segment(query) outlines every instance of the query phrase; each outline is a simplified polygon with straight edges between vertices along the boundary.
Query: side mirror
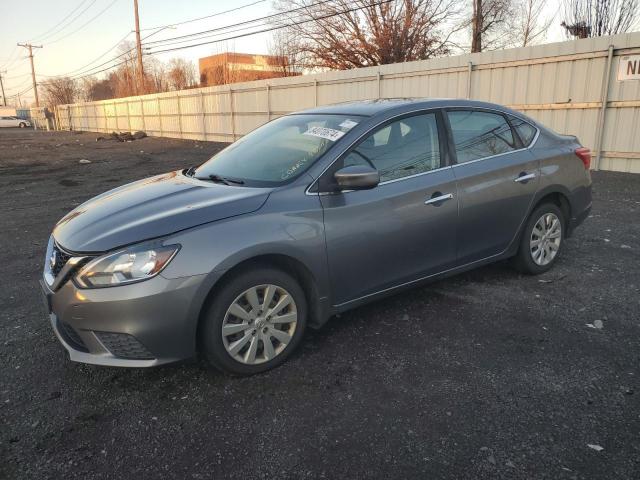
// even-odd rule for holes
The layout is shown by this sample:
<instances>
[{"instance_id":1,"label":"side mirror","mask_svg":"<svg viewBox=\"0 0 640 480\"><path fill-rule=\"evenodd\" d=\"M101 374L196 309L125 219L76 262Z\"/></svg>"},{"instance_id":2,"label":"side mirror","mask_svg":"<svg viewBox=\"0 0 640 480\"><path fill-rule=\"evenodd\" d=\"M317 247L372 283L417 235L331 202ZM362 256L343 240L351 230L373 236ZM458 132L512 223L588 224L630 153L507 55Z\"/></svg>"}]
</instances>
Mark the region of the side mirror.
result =
<instances>
[{"instance_id":1,"label":"side mirror","mask_svg":"<svg viewBox=\"0 0 640 480\"><path fill-rule=\"evenodd\" d=\"M362 165L355 165L345 167L335 172L334 177L340 190L364 190L374 188L379 184L380 180L379 172L375 169L371 167Z\"/></svg>"}]
</instances>

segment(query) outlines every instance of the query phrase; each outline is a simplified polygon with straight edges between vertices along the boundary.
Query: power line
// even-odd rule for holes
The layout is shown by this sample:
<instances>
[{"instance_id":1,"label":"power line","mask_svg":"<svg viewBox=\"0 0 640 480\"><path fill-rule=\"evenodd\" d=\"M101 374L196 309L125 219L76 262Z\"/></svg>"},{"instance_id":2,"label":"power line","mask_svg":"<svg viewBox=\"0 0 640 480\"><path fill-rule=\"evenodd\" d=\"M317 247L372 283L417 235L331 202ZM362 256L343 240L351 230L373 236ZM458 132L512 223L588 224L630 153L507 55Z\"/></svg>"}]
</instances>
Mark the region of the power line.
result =
<instances>
[{"instance_id":1,"label":"power line","mask_svg":"<svg viewBox=\"0 0 640 480\"><path fill-rule=\"evenodd\" d=\"M170 48L148 52L150 55L167 52L191 48L204 45L226 41L253 35L272 31L280 29L304 24L337 16L366 8L369 8L389 3L396 0L383 0L383 1L349 9L321 16L311 18L307 20L280 25L261 30L249 32L242 34L204 42L178 47Z\"/></svg>"},{"instance_id":2,"label":"power line","mask_svg":"<svg viewBox=\"0 0 640 480\"><path fill-rule=\"evenodd\" d=\"M59 22L42 34L39 35L31 39L31 41L34 41L44 37L54 30L67 20L70 16L78 10L87 0L82 0L72 11Z\"/></svg>"},{"instance_id":3,"label":"power line","mask_svg":"<svg viewBox=\"0 0 640 480\"><path fill-rule=\"evenodd\" d=\"M56 31L40 37L38 41L43 41L62 32L66 28L73 24L77 20L90 8L95 4L96 0L92 0L88 5L68 22Z\"/></svg>"},{"instance_id":4,"label":"power line","mask_svg":"<svg viewBox=\"0 0 640 480\"><path fill-rule=\"evenodd\" d=\"M1 67L7 69L14 64L18 57L18 56L12 59L13 55L18 52L18 47L16 46L15 45L13 49L7 58L6 63Z\"/></svg>"},{"instance_id":5,"label":"power line","mask_svg":"<svg viewBox=\"0 0 640 480\"><path fill-rule=\"evenodd\" d=\"M353 8L313 18L313 19L289 23L257 31L250 32L243 34L205 42L198 44L183 46L146 53L146 55L152 55L165 52L190 48L206 44L216 43L275 30L292 26L295 26L344 14L370 7L389 3L395 0L384 0L377 3ZM117 67L129 61L129 58L118 63L100 70L89 73L85 75L73 77L78 79L97 74ZM104 65L133 51L133 48L126 52L102 64ZM307 6L312 7L328 2L326 0ZM227 28L247 23L241 21L240 23L228 25ZM98 68L100 65L93 68Z\"/></svg>"},{"instance_id":6,"label":"power line","mask_svg":"<svg viewBox=\"0 0 640 480\"><path fill-rule=\"evenodd\" d=\"M58 75L38 74L39 77L71 76L78 79L97 74L118 66L126 62L119 62L118 64L105 68L100 68L130 53L134 48L128 50L98 65L92 67L85 71L85 69L105 56L129 36L131 32L129 33L101 55L92 61L74 70ZM140 39L143 41L158 33L163 29L225 14L229 13L261 3L267 0L260 0L248 4L194 19L187 20L173 24L164 25L159 27L153 27L156 31ZM247 21L229 25L221 29L228 29L234 26L243 25L249 23L254 23L263 19L272 18L283 14L279 14L271 15L254 19L248 22ZM308 6L312 7L326 3L334 0L324 0ZM15 77L20 77L28 75L29 73ZM200 34L209 32L208 31L200 32ZM213 30L221 30L219 28ZM294 10L300 10L300 8Z\"/></svg>"},{"instance_id":7,"label":"power line","mask_svg":"<svg viewBox=\"0 0 640 480\"><path fill-rule=\"evenodd\" d=\"M74 70L67 72L63 74L55 75L48 75L40 74L40 76L50 77L59 76L67 76L83 70L91 65L101 59L114 49L118 47L132 32L128 32L128 33L107 50L99 56L90 62Z\"/></svg>"},{"instance_id":8,"label":"power line","mask_svg":"<svg viewBox=\"0 0 640 480\"><path fill-rule=\"evenodd\" d=\"M64 29L70 26L84 14L88 10L96 3L96 0L92 0L85 8L68 22L56 31L45 36L40 38L38 41L47 41L48 38L54 37L60 33L64 31Z\"/></svg>"},{"instance_id":9,"label":"power line","mask_svg":"<svg viewBox=\"0 0 640 480\"><path fill-rule=\"evenodd\" d=\"M27 72L26 73L4 77L5 79L9 80L18 78L22 78L31 74Z\"/></svg>"},{"instance_id":10,"label":"power line","mask_svg":"<svg viewBox=\"0 0 640 480\"><path fill-rule=\"evenodd\" d=\"M225 14L230 13L256 5L257 4L264 3L268 0L258 0L251 3L234 8L205 16L187 20L171 24L154 27L143 29L141 31L153 30L169 26L177 26L198 21L205 19L211 18Z\"/></svg>"},{"instance_id":11,"label":"power line","mask_svg":"<svg viewBox=\"0 0 640 480\"><path fill-rule=\"evenodd\" d=\"M23 82L17 86L9 88L9 94L6 96L13 96L13 93L12 93L25 87L26 85L31 84L31 80L29 78L27 81ZM30 87L31 89L32 85L30 85Z\"/></svg>"},{"instance_id":12,"label":"power line","mask_svg":"<svg viewBox=\"0 0 640 480\"><path fill-rule=\"evenodd\" d=\"M281 12L236 23L225 26L194 33L173 37L166 39L156 40L148 43L149 45L161 43L190 37L194 37L214 32L224 31L232 27L234 27L256 23L297 12L302 10L306 10L312 8L335 1L336 0L324 0L305 6L292 9L285 12ZM368 5L365 7L359 7L360 9L369 7L372 5ZM199 40L198 38L193 40Z\"/></svg>"},{"instance_id":13,"label":"power line","mask_svg":"<svg viewBox=\"0 0 640 480\"><path fill-rule=\"evenodd\" d=\"M189 45L152 51L145 53L145 55L153 55L170 51L186 49L208 44L217 43L285 28L305 24L311 22L333 17L355 11L373 7L388 3L395 0L382 0L382 1L364 6L356 7L316 17L306 20L287 23L264 29L249 32L237 35ZM228 30L224 33L230 33L229 29L233 27L255 23L262 20L273 18L292 13L299 10L312 8L327 3L334 0L324 0L307 6L298 8L285 12L266 16L247 21L237 23L218 28L200 32L194 34L170 38L162 41L169 42L173 40L190 36L200 35L214 31ZM134 50L134 47L117 56L89 69L90 70L71 76L75 79L80 79L107 71L117 67L132 60L133 59L126 59L114 64L101 69L99 68L124 56ZM245 27L239 30L250 28L255 28L264 25L264 23L253 27ZM143 40L158 32L159 30L141 39ZM164 47L169 45L158 45L158 47ZM147 49L155 48L157 47L147 47ZM168 25L163 28L172 26ZM195 41L200 40L198 37Z\"/></svg>"},{"instance_id":14,"label":"power line","mask_svg":"<svg viewBox=\"0 0 640 480\"><path fill-rule=\"evenodd\" d=\"M59 42L73 35L84 28L95 20L103 14L115 4L118 0L113 0L110 4L89 20L83 24L78 28L70 33L67 34L61 37L48 42L47 41L47 45L51 45L51 44Z\"/></svg>"},{"instance_id":15,"label":"power line","mask_svg":"<svg viewBox=\"0 0 640 480\"><path fill-rule=\"evenodd\" d=\"M72 78L78 78L76 79L84 78L88 76L97 74L124 63L130 60L128 59L123 61L111 67L94 72L91 71L105 65L126 55L133 51L135 48L134 46L118 55L100 64L95 66L84 72L80 72L76 75L72 75ZM142 38L141 40L144 40L159 32L160 30L156 31ZM122 42L123 38L120 42L110 49L111 50L116 47ZM58 76L65 76L69 74L63 74L61 75L55 75ZM79 70L86 68L84 67L78 69ZM161 31L163 28L167 28L162 26ZM132 32L129 32L128 36ZM102 56L106 55L107 52ZM89 64L85 65L88 66Z\"/></svg>"}]
</instances>

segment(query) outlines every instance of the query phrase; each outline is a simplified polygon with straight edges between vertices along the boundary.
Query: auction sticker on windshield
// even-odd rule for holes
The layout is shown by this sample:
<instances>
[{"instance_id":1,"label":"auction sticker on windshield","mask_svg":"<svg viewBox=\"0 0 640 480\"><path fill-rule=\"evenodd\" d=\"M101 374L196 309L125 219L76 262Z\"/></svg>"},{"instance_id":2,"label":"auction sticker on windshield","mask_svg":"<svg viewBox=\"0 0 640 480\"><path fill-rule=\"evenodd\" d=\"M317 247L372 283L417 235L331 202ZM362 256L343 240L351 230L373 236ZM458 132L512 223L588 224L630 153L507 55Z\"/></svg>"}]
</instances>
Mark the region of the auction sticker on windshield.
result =
<instances>
[{"instance_id":1,"label":"auction sticker on windshield","mask_svg":"<svg viewBox=\"0 0 640 480\"><path fill-rule=\"evenodd\" d=\"M331 141L335 141L341 138L345 133L341 131L329 128L323 127L312 127L307 130L304 134L322 138L327 139Z\"/></svg>"},{"instance_id":2,"label":"auction sticker on windshield","mask_svg":"<svg viewBox=\"0 0 640 480\"><path fill-rule=\"evenodd\" d=\"M339 126L343 128L350 129L357 125L357 124L358 123L348 119L344 121L343 121Z\"/></svg>"}]
</instances>

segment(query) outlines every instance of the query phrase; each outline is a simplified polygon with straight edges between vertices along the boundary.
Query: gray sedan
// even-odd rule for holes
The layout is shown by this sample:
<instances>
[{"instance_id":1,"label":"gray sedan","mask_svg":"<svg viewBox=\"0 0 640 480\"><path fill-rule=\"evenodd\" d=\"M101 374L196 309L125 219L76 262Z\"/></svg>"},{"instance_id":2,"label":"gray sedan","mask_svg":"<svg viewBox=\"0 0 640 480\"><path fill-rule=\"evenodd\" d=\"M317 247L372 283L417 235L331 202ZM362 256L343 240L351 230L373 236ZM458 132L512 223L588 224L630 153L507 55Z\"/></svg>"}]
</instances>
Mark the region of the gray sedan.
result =
<instances>
[{"instance_id":1,"label":"gray sedan","mask_svg":"<svg viewBox=\"0 0 640 480\"><path fill-rule=\"evenodd\" d=\"M413 286L507 258L522 272L536 275L554 266L565 240L587 216L591 207L590 152L572 136L559 135L518 112L494 104L461 100L416 100L402 99L351 103L317 108L281 117L253 131L199 166L152 177L111 190L80 205L56 224L47 248L42 286L53 330L74 361L103 365L147 367L194 357L197 353L220 370L241 375L258 373L281 364L299 344L307 327L318 328L335 314Z\"/></svg>"}]
</instances>

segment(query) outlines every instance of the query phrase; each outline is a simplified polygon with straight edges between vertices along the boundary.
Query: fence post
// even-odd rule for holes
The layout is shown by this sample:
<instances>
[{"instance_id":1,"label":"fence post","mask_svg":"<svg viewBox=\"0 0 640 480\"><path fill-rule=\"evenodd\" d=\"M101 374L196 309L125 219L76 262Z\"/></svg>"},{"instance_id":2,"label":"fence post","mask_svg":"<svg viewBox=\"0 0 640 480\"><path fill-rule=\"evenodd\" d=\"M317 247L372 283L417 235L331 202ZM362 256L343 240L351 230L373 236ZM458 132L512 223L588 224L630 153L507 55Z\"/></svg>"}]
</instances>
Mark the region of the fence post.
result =
<instances>
[{"instance_id":1,"label":"fence post","mask_svg":"<svg viewBox=\"0 0 640 480\"><path fill-rule=\"evenodd\" d=\"M593 170L599 170L602 156L602 145L604 137L605 121L609 89L612 60L614 49L614 45L609 45L606 65L603 79L601 95L601 106L597 122L596 133L596 144L595 146L596 156Z\"/></svg>"},{"instance_id":2,"label":"fence post","mask_svg":"<svg viewBox=\"0 0 640 480\"><path fill-rule=\"evenodd\" d=\"M317 79L314 79L314 106L318 106L318 83Z\"/></svg>"},{"instance_id":3,"label":"fence post","mask_svg":"<svg viewBox=\"0 0 640 480\"><path fill-rule=\"evenodd\" d=\"M471 99L471 90L472 82L471 84L472 69L473 65L471 61L468 62L467 75L467 99Z\"/></svg>"},{"instance_id":4,"label":"fence post","mask_svg":"<svg viewBox=\"0 0 640 480\"><path fill-rule=\"evenodd\" d=\"M235 143L236 138L235 119L235 103L234 98L233 91L231 87L229 87L229 91L230 99L229 97L230 105L230 114L232 133L232 139Z\"/></svg>"},{"instance_id":5,"label":"fence post","mask_svg":"<svg viewBox=\"0 0 640 480\"><path fill-rule=\"evenodd\" d=\"M179 124L179 129L180 137L182 140L183 136L182 115L181 112L180 97L178 92L177 91L176 96L177 108Z\"/></svg>"},{"instance_id":6,"label":"fence post","mask_svg":"<svg viewBox=\"0 0 640 480\"><path fill-rule=\"evenodd\" d=\"M206 141L207 137L206 128L206 119L205 108L204 95L201 89L199 93L200 95L200 106L202 118L202 141Z\"/></svg>"},{"instance_id":7,"label":"fence post","mask_svg":"<svg viewBox=\"0 0 640 480\"><path fill-rule=\"evenodd\" d=\"M128 130L131 134L132 129L131 128L131 123L130 106L130 102L128 98L127 98L126 102L127 114L127 118Z\"/></svg>"},{"instance_id":8,"label":"fence post","mask_svg":"<svg viewBox=\"0 0 640 480\"><path fill-rule=\"evenodd\" d=\"M380 99L381 97L381 74L379 70L378 69L377 76L377 98Z\"/></svg>"},{"instance_id":9,"label":"fence post","mask_svg":"<svg viewBox=\"0 0 640 480\"><path fill-rule=\"evenodd\" d=\"M271 119L271 111L270 92L270 86L268 83L266 86L266 95L267 113L268 121L272 120Z\"/></svg>"},{"instance_id":10,"label":"fence post","mask_svg":"<svg viewBox=\"0 0 640 480\"><path fill-rule=\"evenodd\" d=\"M70 106L67 106L68 127L68 130L71 131L72 129L72 121L71 110Z\"/></svg>"},{"instance_id":11,"label":"fence post","mask_svg":"<svg viewBox=\"0 0 640 480\"><path fill-rule=\"evenodd\" d=\"M142 98L140 98L140 105L142 121L142 129L146 134L146 125L144 107L144 102Z\"/></svg>"},{"instance_id":12,"label":"fence post","mask_svg":"<svg viewBox=\"0 0 640 480\"><path fill-rule=\"evenodd\" d=\"M163 127L162 116L160 98L158 97L156 97L158 113L159 124L160 130L160 135L162 138L163 134Z\"/></svg>"}]
</instances>

